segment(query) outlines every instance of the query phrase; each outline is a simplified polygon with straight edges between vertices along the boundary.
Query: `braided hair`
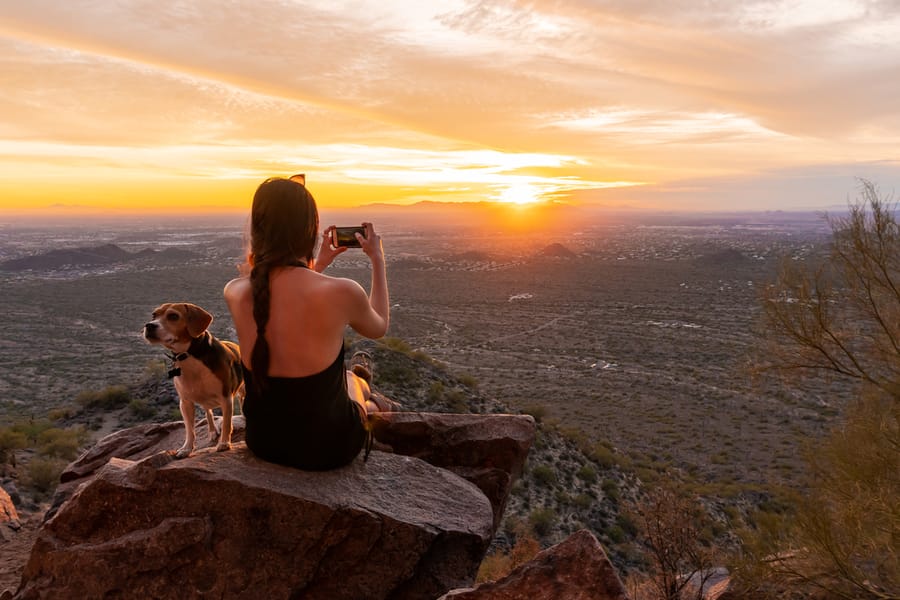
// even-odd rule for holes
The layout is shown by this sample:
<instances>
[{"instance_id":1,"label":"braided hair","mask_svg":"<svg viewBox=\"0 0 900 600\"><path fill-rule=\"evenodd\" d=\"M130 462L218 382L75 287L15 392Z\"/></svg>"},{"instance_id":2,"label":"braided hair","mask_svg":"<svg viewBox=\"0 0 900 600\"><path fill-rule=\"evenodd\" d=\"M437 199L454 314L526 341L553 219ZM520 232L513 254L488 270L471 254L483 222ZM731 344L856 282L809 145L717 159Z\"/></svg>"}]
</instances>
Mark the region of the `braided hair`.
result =
<instances>
[{"instance_id":1,"label":"braided hair","mask_svg":"<svg viewBox=\"0 0 900 600\"><path fill-rule=\"evenodd\" d=\"M251 212L249 266L253 305L253 316L257 329L257 338L251 353L250 361L254 384L260 393L267 388L270 351L266 330L270 315L271 286L270 277L273 270L280 267L296 266L300 260L308 263L313 259L318 233L319 221L315 201L304 185L294 180L270 177L258 187L254 196Z\"/></svg>"}]
</instances>

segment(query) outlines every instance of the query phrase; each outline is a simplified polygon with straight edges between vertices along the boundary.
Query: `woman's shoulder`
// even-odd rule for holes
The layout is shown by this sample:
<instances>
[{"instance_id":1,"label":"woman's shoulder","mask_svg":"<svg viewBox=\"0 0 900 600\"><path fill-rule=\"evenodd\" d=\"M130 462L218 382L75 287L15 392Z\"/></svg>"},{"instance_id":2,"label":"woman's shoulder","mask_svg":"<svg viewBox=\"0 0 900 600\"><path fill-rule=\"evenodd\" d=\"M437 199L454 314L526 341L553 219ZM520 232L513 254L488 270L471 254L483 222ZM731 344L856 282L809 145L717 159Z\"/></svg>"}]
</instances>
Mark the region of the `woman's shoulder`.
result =
<instances>
[{"instance_id":1,"label":"woman's shoulder","mask_svg":"<svg viewBox=\"0 0 900 600\"><path fill-rule=\"evenodd\" d=\"M243 276L230 280L225 286L223 291L226 298L235 298L250 292L251 288L249 277Z\"/></svg>"}]
</instances>

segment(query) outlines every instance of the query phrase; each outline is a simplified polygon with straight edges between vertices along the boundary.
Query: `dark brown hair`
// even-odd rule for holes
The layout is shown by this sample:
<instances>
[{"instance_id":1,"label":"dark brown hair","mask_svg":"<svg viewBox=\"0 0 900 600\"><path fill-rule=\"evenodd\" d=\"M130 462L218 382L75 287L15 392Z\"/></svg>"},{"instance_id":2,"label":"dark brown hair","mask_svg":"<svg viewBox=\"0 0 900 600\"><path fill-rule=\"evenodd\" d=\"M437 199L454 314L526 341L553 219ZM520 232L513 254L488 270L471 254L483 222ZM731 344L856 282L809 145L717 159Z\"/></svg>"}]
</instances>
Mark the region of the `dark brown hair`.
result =
<instances>
[{"instance_id":1,"label":"dark brown hair","mask_svg":"<svg viewBox=\"0 0 900 600\"><path fill-rule=\"evenodd\" d=\"M279 178L269 178L256 189L251 210L249 264L253 303L253 315L257 330L257 338L251 354L251 368L254 383L260 392L267 387L270 353L268 341L265 334L270 314L270 276L273 269L286 266L295 266L302 261L309 263L313 258L318 235L319 220L315 201L304 185L296 181Z\"/></svg>"}]
</instances>

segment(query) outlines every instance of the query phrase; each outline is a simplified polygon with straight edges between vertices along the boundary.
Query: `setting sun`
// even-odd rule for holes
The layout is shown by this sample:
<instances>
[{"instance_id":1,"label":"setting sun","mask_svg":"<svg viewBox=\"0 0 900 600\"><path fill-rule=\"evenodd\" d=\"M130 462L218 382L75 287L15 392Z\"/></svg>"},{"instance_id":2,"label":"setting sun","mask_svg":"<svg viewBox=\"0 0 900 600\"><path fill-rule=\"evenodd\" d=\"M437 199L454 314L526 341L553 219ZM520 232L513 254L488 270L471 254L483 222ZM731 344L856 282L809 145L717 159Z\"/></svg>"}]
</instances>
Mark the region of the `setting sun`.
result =
<instances>
[{"instance_id":1,"label":"setting sun","mask_svg":"<svg viewBox=\"0 0 900 600\"><path fill-rule=\"evenodd\" d=\"M500 192L497 197L498 201L521 205L532 204L541 200L540 193L538 189L528 184L513 184Z\"/></svg>"},{"instance_id":2,"label":"setting sun","mask_svg":"<svg viewBox=\"0 0 900 600\"><path fill-rule=\"evenodd\" d=\"M891 11L852 1L834 4L829 10L773 9L770 2L718 3L713 13L674 9L661 1L644 8L580 7L565 3L474 3L458 0L434 4L395 0L377 3L261 2L227 4L198 0L190 11L166 2L145 11L139 4L95 5L38 0L0 7L0 79L6 92L0 103L0 211L163 211L189 206L195 211L246 209L249 191L266 177L306 172L323 207L347 207L374 202L404 205L422 201L536 203L547 200L670 209L778 208L841 203L861 176L889 188L900 186L898 111L885 84L900 65L900 54L890 42L900 31L900 21Z\"/></svg>"}]
</instances>

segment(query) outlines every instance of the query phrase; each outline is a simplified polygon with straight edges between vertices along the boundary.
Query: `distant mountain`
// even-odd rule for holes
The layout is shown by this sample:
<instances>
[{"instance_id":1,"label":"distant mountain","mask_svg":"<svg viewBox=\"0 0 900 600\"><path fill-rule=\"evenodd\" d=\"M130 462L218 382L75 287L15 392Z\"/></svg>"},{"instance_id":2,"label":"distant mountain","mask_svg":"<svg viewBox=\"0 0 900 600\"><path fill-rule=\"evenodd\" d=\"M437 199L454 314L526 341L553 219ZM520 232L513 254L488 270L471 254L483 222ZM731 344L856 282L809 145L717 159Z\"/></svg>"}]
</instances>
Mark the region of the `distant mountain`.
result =
<instances>
[{"instance_id":1,"label":"distant mountain","mask_svg":"<svg viewBox=\"0 0 900 600\"><path fill-rule=\"evenodd\" d=\"M129 252L114 244L107 244L99 246L67 249L56 249L30 256L22 257L0 262L0 270L11 271L23 271L27 270L40 271L79 267L94 267L143 260L151 260L168 264L180 262L192 258L196 258L196 254L185 250L172 248L161 251L150 249L145 249L135 253Z\"/></svg>"},{"instance_id":2,"label":"distant mountain","mask_svg":"<svg viewBox=\"0 0 900 600\"><path fill-rule=\"evenodd\" d=\"M572 251L560 243L553 243L542 249L539 255L544 257L559 258L575 258L577 255Z\"/></svg>"}]
</instances>

